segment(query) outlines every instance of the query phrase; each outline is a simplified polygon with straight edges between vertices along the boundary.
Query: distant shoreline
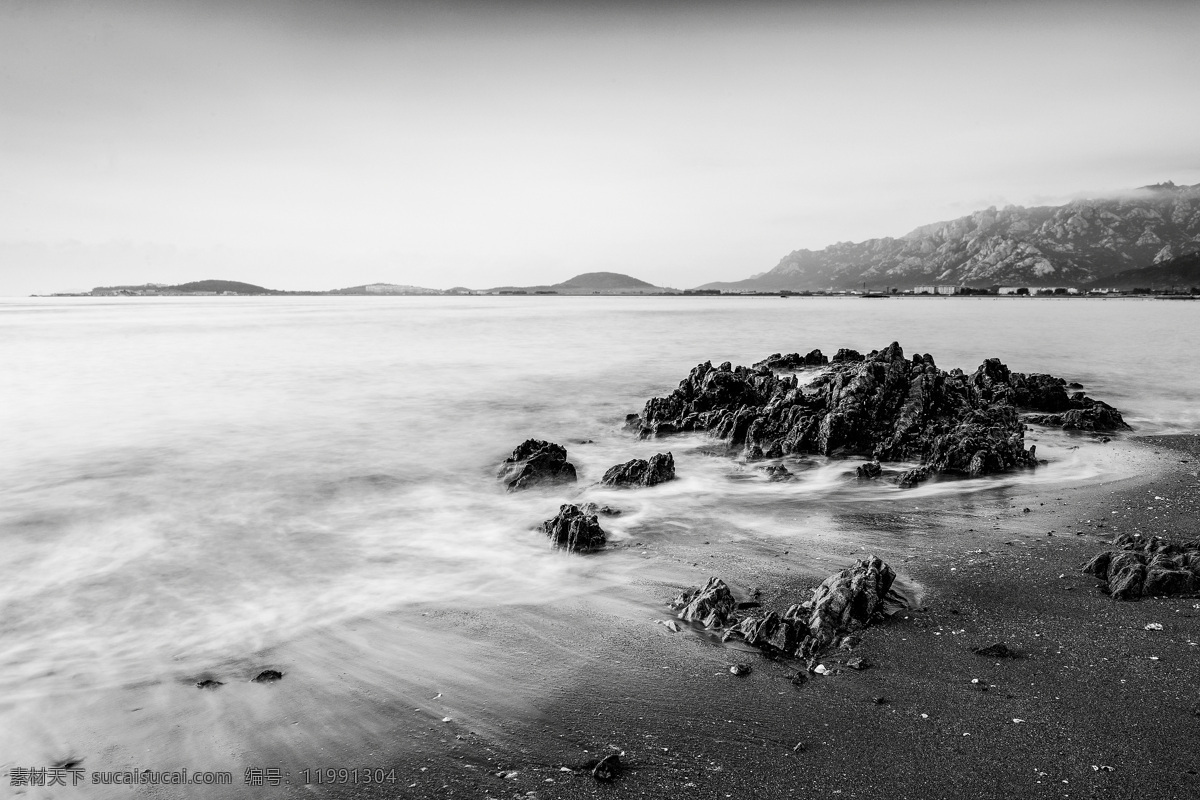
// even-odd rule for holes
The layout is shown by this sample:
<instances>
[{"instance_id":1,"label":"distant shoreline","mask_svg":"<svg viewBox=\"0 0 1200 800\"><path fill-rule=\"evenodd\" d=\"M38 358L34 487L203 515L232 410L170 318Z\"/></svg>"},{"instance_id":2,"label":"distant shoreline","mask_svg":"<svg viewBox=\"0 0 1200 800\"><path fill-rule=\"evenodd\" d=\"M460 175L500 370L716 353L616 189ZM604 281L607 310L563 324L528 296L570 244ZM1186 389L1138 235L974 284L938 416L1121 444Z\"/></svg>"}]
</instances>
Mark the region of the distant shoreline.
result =
<instances>
[{"instance_id":1,"label":"distant shoreline","mask_svg":"<svg viewBox=\"0 0 1200 800\"><path fill-rule=\"evenodd\" d=\"M105 299L128 298L150 299L172 297L205 298L217 299L235 297L356 297L371 298L420 297L436 298L498 297L540 298L577 297L637 298L641 297L722 298L753 297L873 299L1032 299L1110 300L1119 299L1157 299L1190 300L1200 299L1200 295L1168 292L1090 294L1086 293L1070 294L936 294L901 292L890 294L839 292L680 292L632 293L598 292L584 293L512 292L432 293L354 294L333 291L274 291L259 293L215 293L95 294L87 292L20 295L10 296L16 298L86 298Z\"/></svg>"}]
</instances>

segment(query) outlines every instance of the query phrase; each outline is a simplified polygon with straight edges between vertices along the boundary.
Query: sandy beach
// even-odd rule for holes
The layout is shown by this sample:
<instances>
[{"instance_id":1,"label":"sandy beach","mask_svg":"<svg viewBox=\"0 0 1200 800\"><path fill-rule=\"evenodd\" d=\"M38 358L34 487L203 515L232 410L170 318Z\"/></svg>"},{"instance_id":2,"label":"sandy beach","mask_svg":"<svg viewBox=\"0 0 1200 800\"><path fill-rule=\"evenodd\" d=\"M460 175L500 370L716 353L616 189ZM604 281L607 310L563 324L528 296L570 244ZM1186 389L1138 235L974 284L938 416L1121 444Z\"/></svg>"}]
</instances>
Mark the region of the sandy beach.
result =
<instances>
[{"instance_id":1,"label":"sandy beach","mask_svg":"<svg viewBox=\"0 0 1200 800\"><path fill-rule=\"evenodd\" d=\"M1112 445L1144 471L1140 477L1006 498L1008 502L913 510L927 528L923 536L889 533L885 520L864 520L864 545L827 555L834 569L871 550L891 563L920 597L916 607L866 631L859 647L820 658L835 674L792 679L803 665L716 643L702 634L670 631L650 618L631 624L624 615L591 614L585 642L572 640L571 607L545 622L542 640L530 640L502 618L473 614L442 619L483 636L507 682L526 676L527 696L499 698L515 715L484 729L441 714L448 697L406 708L390 743L400 750L397 784L325 786L322 793L335 797L848 797L943 798L969 797L1190 798L1199 793L1200 613L1195 596L1112 602L1079 567L1118 533L1196 535L1200 436L1137 439ZM693 543L662 544L652 556L676 560L681 574L721 574L739 594L758 587L764 604L804 596L822 577L787 566L786 544L776 552L728 545L702 555L684 553ZM596 782L585 765L615 751L626 769L612 784ZM1005 641L1021 657L1001 659L976 656L971 648ZM664 603L656 618L668 620L674 586L644 586ZM871 667L857 672L843 666L850 657L863 657ZM739 661L754 667L748 676L735 677L727 669Z\"/></svg>"}]
</instances>

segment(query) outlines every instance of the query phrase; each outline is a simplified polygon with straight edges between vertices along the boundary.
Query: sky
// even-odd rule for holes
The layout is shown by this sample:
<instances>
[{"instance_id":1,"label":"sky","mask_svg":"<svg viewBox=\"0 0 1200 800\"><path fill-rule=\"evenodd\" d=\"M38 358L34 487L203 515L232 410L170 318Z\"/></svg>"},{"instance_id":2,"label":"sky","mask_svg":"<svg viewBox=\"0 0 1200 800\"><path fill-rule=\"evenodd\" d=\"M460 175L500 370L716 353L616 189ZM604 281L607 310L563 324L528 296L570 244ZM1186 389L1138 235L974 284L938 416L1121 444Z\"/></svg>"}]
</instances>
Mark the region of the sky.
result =
<instances>
[{"instance_id":1,"label":"sky","mask_svg":"<svg viewBox=\"0 0 1200 800\"><path fill-rule=\"evenodd\" d=\"M101 285L224 278L284 289L331 289L378 281L442 288L555 283L585 271L620 271L660 285L684 288L766 272L792 250L891 235L992 205L1043 205L1165 181L1200 184L1200 64L1192 41L1200 25L1200 2L794 2L417 2L0 0L0 296L82 290Z\"/></svg>"}]
</instances>

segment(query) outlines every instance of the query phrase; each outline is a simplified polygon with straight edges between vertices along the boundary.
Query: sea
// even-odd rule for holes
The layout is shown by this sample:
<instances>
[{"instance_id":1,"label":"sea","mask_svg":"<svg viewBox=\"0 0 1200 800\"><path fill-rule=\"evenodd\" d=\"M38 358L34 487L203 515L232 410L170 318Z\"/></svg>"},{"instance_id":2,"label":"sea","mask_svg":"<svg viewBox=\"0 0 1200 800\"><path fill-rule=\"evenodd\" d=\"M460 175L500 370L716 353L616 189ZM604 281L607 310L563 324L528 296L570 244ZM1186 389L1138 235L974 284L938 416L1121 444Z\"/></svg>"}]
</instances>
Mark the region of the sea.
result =
<instances>
[{"instance_id":1,"label":"sea","mask_svg":"<svg viewBox=\"0 0 1200 800\"><path fill-rule=\"evenodd\" d=\"M278 759L304 727L302 749L373 735L382 722L325 711L321 725L304 725L299 711L272 712L267 687L249 680L268 665L284 673L277 689L299 686L304 676L379 708L408 697L404 675L433 670L416 631L408 643L365 634L408 615L512 608L514 615L626 595L629 614L644 614L638 589L652 579L654 558L643 554L632 581L626 559L556 553L535 526L567 502L595 501L624 511L603 521L613 544L695 537L786 542L795 564L826 567L835 542L862 534L829 509L890 509L926 501L965 502L1038 484L1081 485L1113 477L1122 469L1096 437L1048 430L1031 433L1045 468L972 481L939 481L912 491L851 478L854 461L808 457L787 460L797 479L778 484L698 434L642 442L623 429L624 417L674 388L698 362L750 364L774 353L879 349L897 340L907 353L929 353L943 369L971 370L997 356L1014 371L1054 373L1119 408L1137 435L1200 431L1200 303L1146 299L770 297L314 297L0 298L0 770L69 764L94 769L236 768L238 781L257 742ZM508 494L496 480L497 464L528 437L563 443L581 478L574 487ZM603 489L598 478L612 465L670 449L679 479L635 493ZM480 709L504 688L489 683L489 654L447 636L445 668L471 673ZM205 678L226 684L206 691L195 688Z\"/></svg>"}]
</instances>

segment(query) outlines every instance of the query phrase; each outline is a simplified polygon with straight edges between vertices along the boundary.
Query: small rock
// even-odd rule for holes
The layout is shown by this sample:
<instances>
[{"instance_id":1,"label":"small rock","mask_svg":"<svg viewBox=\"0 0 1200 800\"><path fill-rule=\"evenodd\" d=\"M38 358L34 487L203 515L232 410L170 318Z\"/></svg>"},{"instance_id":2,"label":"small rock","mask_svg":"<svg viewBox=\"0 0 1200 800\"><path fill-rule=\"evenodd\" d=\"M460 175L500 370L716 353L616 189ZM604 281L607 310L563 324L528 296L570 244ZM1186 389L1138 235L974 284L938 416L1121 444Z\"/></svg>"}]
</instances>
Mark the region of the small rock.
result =
<instances>
[{"instance_id":1,"label":"small rock","mask_svg":"<svg viewBox=\"0 0 1200 800\"><path fill-rule=\"evenodd\" d=\"M845 667L858 671L869 669L872 665L871 663L860 657L855 657L845 661Z\"/></svg>"},{"instance_id":2,"label":"small rock","mask_svg":"<svg viewBox=\"0 0 1200 800\"><path fill-rule=\"evenodd\" d=\"M752 671L752 667L748 664L740 664L731 665L729 669L730 673L736 676L744 676L750 674Z\"/></svg>"},{"instance_id":3,"label":"small rock","mask_svg":"<svg viewBox=\"0 0 1200 800\"><path fill-rule=\"evenodd\" d=\"M595 779L602 782L610 782L616 778L622 770L622 765L618 754L613 753L605 757L598 762L592 770L592 774Z\"/></svg>"},{"instance_id":4,"label":"small rock","mask_svg":"<svg viewBox=\"0 0 1200 800\"><path fill-rule=\"evenodd\" d=\"M676 622L672 620L669 620L664 623L667 628L673 632L680 632L680 628Z\"/></svg>"},{"instance_id":5,"label":"small rock","mask_svg":"<svg viewBox=\"0 0 1200 800\"><path fill-rule=\"evenodd\" d=\"M251 680L254 682L259 683L266 683L275 682L281 680L283 675L280 671L269 669L261 672Z\"/></svg>"},{"instance_id":6,"label":"small rock","mask_svg":"<svg viewBox=\"0 0 1200 800\"><path fill-rule=\"evenodd\" d=\"M1144 626L1144 629L1148 631L1161 631L1164 629L1162 624L1158 623L1149 623Z\"/></svg>"},{"instance_id":7,"label":"small rock","mask_svg":"<svg viewBox=\"0 0 1200 800\"><path fill-rule=\"evenodd\" d=\"M806 752L806 747L803 742L798 742L792 749L793 752Z\"/></svg>"},{"instance_id":8,"label":"small rock","mask_svg":"<svg viewBox=\"0 0 1200 800\"><path fill-rule=\"evenodd\" d=\"M223 685L223 682L212 679L204 679L197 682L195 684L198 689L214 690Z\"/></svg>"},{"instance_id":9,"label":"small rock","mask_svg":"<svg viewBox=\"0 0 1200 800\"><path fill-rule=\"evenodd\" d=\"M981 656L999 658L1016 658L1016 653L1003 642L997 642L990 645L973 649L972 652Z\"/></svg>"},{"instance_id":10,"label":"small rock","mask_svg":"<svg viewBox=\"0 0 1200 800\"><path fill-rule=\"evenodd\" d=\"M875 696L872 698L872 702L877 705L883 705L889 702L887 698L883 696Z\"/></svg>"}]
</instances>

